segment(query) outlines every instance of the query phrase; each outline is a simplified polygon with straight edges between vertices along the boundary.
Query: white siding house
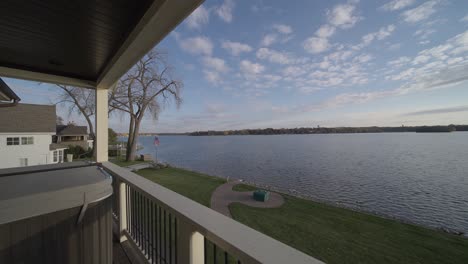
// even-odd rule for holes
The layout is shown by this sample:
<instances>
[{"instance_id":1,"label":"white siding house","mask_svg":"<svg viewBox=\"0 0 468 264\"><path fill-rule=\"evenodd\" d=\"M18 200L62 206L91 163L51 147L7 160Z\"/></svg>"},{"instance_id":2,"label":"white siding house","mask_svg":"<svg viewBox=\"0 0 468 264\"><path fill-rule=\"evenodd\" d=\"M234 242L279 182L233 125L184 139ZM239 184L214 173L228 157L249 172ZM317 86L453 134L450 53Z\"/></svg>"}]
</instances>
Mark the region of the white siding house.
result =
<instances>
[{"instance_id":1,"label":"white siding house","mask_svg":"<svg viewBox=\"0 0 468 264\"><path fill-rule=\"evenodd\" d=\"M52 136L55 135L55 118L56 120L55 106L43 105L19 104L15 106L0 108L0 168L6 168L47 164L64 162L64 151L65 147L52 143Z\"/></svg>"}]
</instances>

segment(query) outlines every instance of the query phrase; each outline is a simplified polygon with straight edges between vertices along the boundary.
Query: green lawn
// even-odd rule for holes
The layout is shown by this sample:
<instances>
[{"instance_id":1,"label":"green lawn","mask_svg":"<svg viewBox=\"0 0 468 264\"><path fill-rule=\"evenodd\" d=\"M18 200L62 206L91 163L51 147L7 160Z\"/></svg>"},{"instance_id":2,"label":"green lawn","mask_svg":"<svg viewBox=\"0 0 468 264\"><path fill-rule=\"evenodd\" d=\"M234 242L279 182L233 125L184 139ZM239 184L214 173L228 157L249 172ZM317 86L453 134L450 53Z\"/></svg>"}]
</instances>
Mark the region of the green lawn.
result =
<instances>
[{"instance_id":1,"label":"green lawn","mask_svg":"<svg viewBox=\"0 0 468 264\"><path fill-rule=\"evenodd\" d=\"M464 263L468 263L468 239L424 228L324 204L285 195L286 203L280 208L270 209L254 208L238 204L231 204L230 208L234 219L319 259L329 263ZM211 195L215 188L224 183L223 179L199 173L176 168L168 168L159 170L149 169L140 170L138 174L209 207ZM233 189L239 191L249 191L257 188L242 184Z\"/></svg>"},{"instance_id":2,"label":"green lawn","mask_svg":"<svg viewBox=\"0 0 468 264\"><path fill-rule=\"evenodd\" d=\"M289 196L285 196L286 202L281 208L268 209L254 208L239 204L231 204L230 209L234 219L319 259L327 263L468 263L468 239L424 228L353 211Z\"/></svg>"},{"instance_id":3,"label":"green lawn","mask_svg":"<svg viewBox=\"0 0 468 264\"><path fill-rule=\"evenodd\" d=\"M258 189L260 189L253 186L245 184L237 184L239 185L235 185L232 189L232 190L240 192L247 191L253 191Z\"/></svg>"},{"instance_id":4,"label":"green lawn","mask_svg":"<svg viewBox=\"0 0 468 264\"><path fill-rule=\"evenodd\" d=\"M182 169L169 167L171 168L168 168L156 170L152 169L144 169L137 172L140 175L165 187L174 191L191 199L208 207L210 206L210 200L212 192L221 184L225 183L225 180L220 178Z\"/></svg>"}]
</instances>

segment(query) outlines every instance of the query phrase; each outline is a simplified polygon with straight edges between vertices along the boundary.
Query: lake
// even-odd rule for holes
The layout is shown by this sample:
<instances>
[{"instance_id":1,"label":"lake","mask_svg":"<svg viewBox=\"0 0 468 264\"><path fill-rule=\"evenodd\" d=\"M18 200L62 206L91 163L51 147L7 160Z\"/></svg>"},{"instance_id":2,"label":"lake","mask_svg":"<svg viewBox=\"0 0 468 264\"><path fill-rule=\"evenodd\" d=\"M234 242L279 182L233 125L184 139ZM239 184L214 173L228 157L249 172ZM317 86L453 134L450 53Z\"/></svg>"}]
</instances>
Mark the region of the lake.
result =
<instances>
[{"instance_id":1,"label":"lake","mask_svg":"<svg viewBox=\"0 0 468 264\"><path fill-rule=\"evenodd\" d=\"M286 135L250 136L160 136L161 144L158 148L158 158L175 166L224 177L239 179L312 199L373 213L435 228L447 228L468 233L468 132L457 132L453 133L401 133L345 134ZM153 143L155 137L139 137L139 143L145 147L139 153L155 153Z\"/></svg>"}]
</instances>

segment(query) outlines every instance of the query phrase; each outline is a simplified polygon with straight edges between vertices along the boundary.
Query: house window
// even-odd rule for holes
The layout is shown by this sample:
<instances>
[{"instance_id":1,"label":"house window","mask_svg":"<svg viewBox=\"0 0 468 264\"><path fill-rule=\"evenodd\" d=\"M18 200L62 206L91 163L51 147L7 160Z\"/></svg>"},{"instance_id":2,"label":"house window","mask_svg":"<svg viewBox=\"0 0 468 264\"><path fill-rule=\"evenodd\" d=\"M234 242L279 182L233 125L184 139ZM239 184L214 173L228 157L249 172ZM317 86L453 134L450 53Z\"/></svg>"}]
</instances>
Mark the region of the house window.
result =
<instances>
[{"instance_id":1,"label":"house window","mask_svg":"<svg viewBox=\"0 0 468 264\"><path fill-rule=\"evenodd\" d=\"M58 156L57 151L53 151L53 162L57 162L58 160Z\"/></svg>"},{"instance_id":2,"label":"house window","mask_svg":"<svg viewBox=\"0 0 468 264\"><path fill-rule=\"evenodd\" d=\"M28 166L28 159L26 158L20 158L20 166L25 167L23 166Z\"/></svg>"},{"instance_id":3,"label":"house window","mask_svg":"<svg viewBox=\"0 0 468 264\"><path fill-rule=\"evenodd\" d=\"M60 150L58 152L58 159L61 164L63 161L63 152L64 151Z\"/></svg>"},{"instance_id":4,"label":"house window","mask_svg":"<svg viewBox=\"0 0 468 264\"><path fill-rule=\"evenodd\" d=\"M19 145L19 137L8 137L7 140L7 145Z\"/></svg>"},{"instance_id":5,"label":"house window","mask_svg":"<svg viewBox=\"0 0 468 264\"><path fill-rule=\"evenodd\" d=\"M21 145L33 145L34 143L34 138L32 137L22 137L21 140Z\"/></svg>"}]
</instances>

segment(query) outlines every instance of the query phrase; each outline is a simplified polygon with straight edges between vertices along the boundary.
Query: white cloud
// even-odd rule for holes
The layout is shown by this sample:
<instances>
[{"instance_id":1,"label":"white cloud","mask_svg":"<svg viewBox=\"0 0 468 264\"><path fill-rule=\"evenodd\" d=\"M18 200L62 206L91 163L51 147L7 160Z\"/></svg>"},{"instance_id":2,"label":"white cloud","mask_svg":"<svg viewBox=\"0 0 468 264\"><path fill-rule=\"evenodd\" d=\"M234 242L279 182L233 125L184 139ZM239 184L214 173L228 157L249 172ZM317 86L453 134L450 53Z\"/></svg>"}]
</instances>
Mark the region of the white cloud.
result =
<instances>
[{"instance_id":1,"label":"white cloud","mask_svg":"<svg viewBox=\"0 0 468 264\"><path fill-rule=\"evenodd\" d=\"M399 50L402 46L402 44L400 43L396 43L392 44L388 46L388 50L394 51L395 50Z\"/></svg>"},{"instance_id":2,"label":"white cloud","mask_svg":"<svg viewBox=\"0 0 468 264\"><path fill-rule=\"evenodd\" d=\"M292 29L290 26L282 24L275 24L277 25L273 25L273 28L279 32L279 33L284 34L291 34L293 30Z\"/></svg>"},{"instance_id":3,"label":"white cloud","mask_svg":"<svg viewBox=\"0 0 468 264\"><path fill-rule=\"evenodd\" d=\"M466 15L462 18L461 17L460 22L468 22L468 14Z\"/></svg>"},{"instance_id":4,"label":"white cloud","mask_svg":"<svg viewBox=\"0 0 468 264\"><path fill-rule=\"evenodd\" d=\"M204 57L202 60L204 65L211 70L222 73L225 73L229 71L229 67L228 67L223 59L212 57Z\"/></svg>"},{"instance_id":5,"label":"white cloud","mask_svg":"<svg viewBox=\"0 0 468 264\"><path fill-rule=\"evenodd\" d=\"M327 24L323 25L314 33L319 37L322 38L328 38L332 36L335 32L335 27L331 26Z\"/></svg>"},{"instance_id":6,"label":"white cloud","mask_svg":"<svg viewBox=\"0 0 468 264\"><path fill-rule=\"evenodd\" d=\"M194 29L199 29L203 26L207 24L209 21L209 11L202 5L201 4L186 20L186 24L189 28Z\"/></svg>"},{"instance_id":7,"label":"white cloud","mask_svg":"<svg viewBox=\"0 0 468 264\"><path fill-rule=\"evenodd\" d=\"M383 27L378 31L367 35L363 37L363 42L366 43L373 41L374 39L381 40L386 38L391 35L394 30L395 30L395 26L393 25L388 25L387 27Z\"/></svg>"},{"instance_id":8,"label":"white cloud","mask_svg":"<svg viewBox=\"0 0 468 264\"><path fill-rule=\"evenodd\" d=\"M405 65L411 61L411 58L404 56L402 56L395 60L389 61L387 64L394 67L400 67Z\"/></svg>"},{"instance_id":9,"label":"white cloud","mask_svg":"<svg viewBox=\"0 0 468 264\"><path fill-rule=\"evenodd\" d=\"M266 68L262 65L257 63L254 63L248 60L242 60L240 63L240 69L243 73L248 75L253 74L253 75L262 73L265 69Z\"/></svg>"},{"instance_id":10,"label":"white cloud","mask_svg":"<svg viewBox=\"0 0 468 264\"><path fill-rule=\"evenodd\" d=\"M462 57L455 57L457 58L452 58L447 60L447 64L450 65L457 64L464 61L464 58Z\"/></svg>"},{"instance_id":11,"label":"white cloud","mask_svg":"<svg viewBox=\"0 0 468 264\"><path fill-rule=\"evenodd\" d=\"M393 0L389 2L380 7L382 9L386 11L394 11L402 9L415 3L415 0Z\"/></svg>"},{"instance_id":12,"label":"white cloud","mask_svg":"<svg viewBox=\"0 0 468 264\"><path fill-rule=\"evenodd\" d=\"M296 77L302 75L306 73L306 71L303 67L295 66L289 66L285 68L284 68L282 72L283 76L288 77L293 76L291 77Z\"/></svg>"},{"instance_id":13,"label":"white cloud","mask_svg":"<svg viewBox=\"0 0 468 264\"><path fill-rule=\"evenodd\" d=\"M265 35L261 41L261 45L264 46L268 47L269 46L276 42L277 42L277 40L278 36L275 34L269 34Z\"/></svg>"},{"instance_id":14,"label":"white cloud","mask_svg":"<svg viewBox=\"0 0 468 264\"><path fill-rule=\"evenodd\" d=\"M225 113L226 111L226 105L223 105L225 104L218 102L214 102L216 103L209 103L205 104L205 112L213 114Z\"/></svg>"},{"instance_id":15,"label":"white cloud","mask_svg":"<svg viewBox=\"0 0 468 264\"><path fill-rule=\"evenodd\" d=\"M354 26L358 21L362 19L363 18L357 15L356 14L356 6L350 3L346 4L341 4L334 6L332 10L328 10L327 13L327 17L330 24L337 27L344 28L350 28Z\"/></svg>"},{"instance_id":16,"label":"white cloud","mask_svg":"<svg viewBox=\"0 0 468 264\"><path fill-rule=\"evenodd\" d=\"M415 8L406 11L402 13L402 16L405 21L411 23L415 23L426 19L436 12L436 11L435 7L442 2L438 0L432 0L427 2L426 2Z\"/></svg>"},{"instance_id":17,"label":"white cloud","mask_svg":"<svg viewBox=\"0 0 468 264\"><path fill-rule=\"evenodd\" d=\"M256 53L257 58L264 60L267 60L273 63L284 64L289 64L294 63L294 59L291 54L285 52L281 52L266 48L260 48Z\"/></svg>"},{"instance_id":18,"label":"white cloud","mask_svg":"<svg viewBox=\"0 0 468 264\"><path fill-rule=\"evenodd\" d=\"M237 56L242 53L245 52L249 52L253 50L254 49L250 46L249 45L237 42L225 41L222 42L222 47L232 54L232 55Z\"/></svg>"},{"instance_id":19,"label":"white cloud","mask_svg":"<svg viewBox=\"0 0 468 264\"><path fill-rule=\"evenodd\" d=\"M218 72L207 70L205 70L203 71L205 79L209 82L215 84L220 84L222 81L221 76Z\"/></svg>"},{"instance_id":20,"label":"white cloud","mask_svg":"<svg viewBox=\"0 0 468 264\"><path fill-rule=\"evenodd\" d=\"M417 30L413 35L418 37L423 40L424 39L426 39L431 35L437 32L436 31L436 30L432 28L424 28Z\"/></svg>"},{"instance_id":21,"label":"white cloud","mask_svg":"<svg viewBox=\"0 0 468 264\"><path fill-rule=\"evenodd\" d=\"M231 0L225 0L222 5L215 10L215 13L224 21L228 23L232 22L233 18L233 14L234 5L235 5L233 1Z\"/></svg>"},{"instance_id":22,"label":"white cloud","mask_svg":"<svg viewBox=\"0 0 468 264\"><path fill-rule=\"evenodd\" d=\"M308 52L313 54L318 53L320 53L326 51L330 46L328 39L324 38L314 37L310 37L303 42L303 48Z\"/></svg>"},{"instance_id":23,"label":"white cloud","mask_svg":"<svg viewBox=\"0 0 468 264\"><path fill-rule=\"evenodd\" d=\"M468 79L468 73L462 71L468 69L468 63L460 54L468 52L468 31L452 37L443 44L427 49L420 51L414 58L402 57L397 60L388 63L393 67L399 67L407 65L411 62L411 67L403 70L395 74L385 77L389 80L404 80L408 81L405 87L409 87L413 90L420 90L427 89ZM409 88L404 90L406 92Z\"/></svg>"},{"instance_id":24,"label":"white cloud","mask_svg":"<svg viewBox=\"0 0 468 264\"><path fill-rule=\"evenodd\" d=\"M353 49L358 50L369 45L375 40L382 40L390 36L396 28L393 24L383 27L381 27L378 31L367 34L362 37L362 40L360 44L353 46Z\"/></svg>"},{"instance_id":25,"label":"white cloud","mask_svg":"<svg viewBox=\"0 0 468 264\"><path fill-rule=\"evenodd\" d=\"M358 56L357 56L352 60L359 63L364 63L368 62L373 59L373 56L369 54L362 54Z\"/></svg>"},{"instance_id":26,"label":"white cloud","mask_svg":"<svg viewBox=\"0 0 468 264\"><path fill-rule=\"evenodd\" d=\"M180 46L183 50L191 54L198 55L212 55L213 45L209 38L201 36L198 37L189 38L185 39L177 38Z\"/></svg>"}]
</instances>

